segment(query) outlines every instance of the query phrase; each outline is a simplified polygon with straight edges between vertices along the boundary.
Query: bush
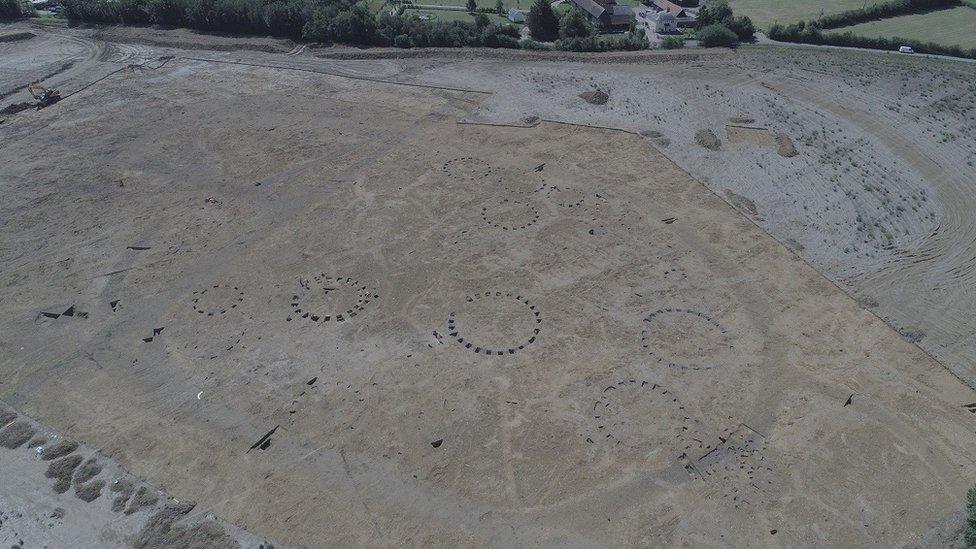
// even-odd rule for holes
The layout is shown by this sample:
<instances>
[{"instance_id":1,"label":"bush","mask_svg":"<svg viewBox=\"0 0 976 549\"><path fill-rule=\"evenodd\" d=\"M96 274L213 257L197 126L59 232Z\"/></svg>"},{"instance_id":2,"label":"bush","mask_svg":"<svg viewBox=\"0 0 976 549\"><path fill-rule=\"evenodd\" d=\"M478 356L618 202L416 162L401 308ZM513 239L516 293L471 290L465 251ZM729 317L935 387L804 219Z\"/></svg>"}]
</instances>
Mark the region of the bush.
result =
<instances>
[{"instance_id":1,"label":"bush","mask_svg":"<svg viewBox=\"0 0 976 549\"><path fill-rule=\"evenodd\" d=\"M915 40L896 37L892 38L873 38L854 35L849 32L842 34L831 33L825 34L815 25L809 25L802 22L786 26L776 25L771 26L768 35L773 40L821 45L828 45L886 50L895 50L904 45L911 47L916 52L921 53L936 54L976 59L976 48L967 50L958 46L949 46L933 43L925 43Z\"/></svg>"},{"instance_id":2,"label":"bush","mask_svg":"<svg viewBox=\"0 0 976 549\"><path fill-rule=\"evenodd\" d=\"M727 19L723 24L725 26L735 33L739 40L740 41L750 41L754 39L755 29L754 25L750 18L746 16L739 16L741 17Z\"/></svg>"},{"instance_id":3,"label":"bush","mask_svg":"<svg viewBox=\"0 0 976 549\"><path fill-rule=\"evenodd\" d=\"M557 38L559 34L559 22L548 0L535 0L531 6L527 21L531 36L536 39L542 41L550 41Z\"/></svg>"},{"instance_id":4,"label":"bush","mask_svg":"<svg viewBox=\"0 0 976 549\"><path fill-rule=\"evenodd\" d=\"M304 5L301 0L286 0L273 2L265 6L264 17L264 25L272 35L293 38L301 38L305 20Z\"/></svg>"},{"instance_id":5,"label":"bush","mask_svg":"<svg viewBox=\"0 0 976 549\"><path fill-rule=\"evenodd\" d=\"M966 504L967 510L967 524L964 535L966 547L971 548L976 547L976 485L968 491Z\"/></svg>"},{"instance_id":6,"label":"bush","mask_svg":"<svg viewBox=\"0 0 976 549\"><path fill-rule=\"evenodd\" d=\"M0 20L4 21L8 21L21 18L27 15L25 7L20 0L0 0Z\"/></svg>"},{"instance_id":7,"label":"bush","mask_svg":"<svg viewBox=\"0 0 976 549\"><path fill-rule=\"evenodd\" d=\"M574 8L565 13L559 21L559 36L564 39L582 37L588 37L595 34L595 30L593 26L580 10Z\"/></svg>"},{"instance_id":8,"label":"bush","mask_svg":"<svg viewBox=\"0 0 976 549\"><path fill-rule=\"evenodd\" d=\"M402 48L412 48L414 45L413 40L408 35L404 34L400 34L395 37L393 44L395 47Z\"/></svg>"},{"instance_id":9,"label":"bush","mask_svg":"<svg viewBox=\"0 0 976 549\"><path fill-rule=\"evenodd\" d=\"M371 44L376 42L376 21L363 1L352 6L352 9L341 11L333 18L329 27L329 35L331 40L338 42L360 44Z\"/></svg>"},{"instance_id":10,"label":"bush","mask_svg":"<svg viewBox=\"0 0 976 549\"><path fill-rule=\"evenodd\" d=\"M697 33L697 37L703 47L726 47L733 48L738 45L738 37L733 31L721 24L712 24L700 29Z\"/></svg>"},{"instance_id":11,"label":"bush","mask_svg":"<svg viewBox=\"0 0 976 549\"><path fill-rule=\"evenodd\" d=\"M147 12L150 22L161 25L176 26L187 25L185 10L185 2L182 0L149 0L146 6Z\"/></svg>"},{"instance_id":12,"label":"bush","mask_svg":"<svg viewBox=\"0 0 976 549\"><path fill-rule=\"evenodd\" d=\"M863 9L851 10L825 16L814 22L820 29L832 29L885 18L914 13L918 13L962 5L961 0L890 0L886 2L877 3Z\"/></svg>"},{"instance_id":13,"label":"bush","mask_svg":"<svg viewBox=\"0 0 976 549\"><path fill-rule=\"evenodd\" d=\"M548 51L552 49L551 46L539 42L530 38L522 41L520 45L522 49L528 50L539 51Z\"/></svg>"},{"instance_id":14,"label":"bush","mask_svg":"<svg viewBox=\"0 0 976 549\"><path fill-rule=\"evenodd\" d=\"M664 49L680 49L685 46L685 42L683 37L675 36L667 36L661 43L661 47Z\"/></svg>"}]
</instances>

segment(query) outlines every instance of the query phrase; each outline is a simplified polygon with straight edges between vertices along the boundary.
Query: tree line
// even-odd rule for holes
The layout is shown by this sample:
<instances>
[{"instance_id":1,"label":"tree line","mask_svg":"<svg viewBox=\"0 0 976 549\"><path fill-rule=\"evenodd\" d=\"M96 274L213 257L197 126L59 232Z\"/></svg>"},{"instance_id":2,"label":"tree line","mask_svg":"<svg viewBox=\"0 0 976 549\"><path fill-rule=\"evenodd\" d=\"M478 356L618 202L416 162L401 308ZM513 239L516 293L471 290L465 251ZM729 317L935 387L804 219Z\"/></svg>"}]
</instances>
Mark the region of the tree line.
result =
<instances>
[{"instance_id":1,"label":"tree line","mask_svg":"<svg viewBox=\"0 0 976 549\"><path fill-rule=\"evenodd\" d=\"M472 21L426 21L401 8L373 14L363 1L349 0L61 0L64 15L72 22L84 22L143 25L150 24L243 34L261 34L314 42L403 47L467 47L518 48L536 50L598 51L647 49L650 44L632 22L630 32L615 36L601 36L578 10L573 9L558 19L546 0L537 0L527 19L533 39L522 40L517 26L506 23L495 23L481 10L468 6L472 16ZM4 3L19 0L0 0L0 5ZM542 3L548 11L547 15L540 7ZM496 5L495 11L504 11Z\"/></svg>"},{"instance_id":2,"label":"tree line","mask_svg":"<svg viewBox=\"0 0 976 549\"><path fill-rule=\"evenodd\" d=\"M773 24L766 35L773 40L788 42L885 50L894 50L902 46L910 46L915 52L976 59L976 48L968 49L954 45L946 45L899 37L881 38L858 36L849 31L844 33L834 32L822 32L826 30L840 28L875 20L954 7L962 5L961 0L892 0L861 9L847 11L826 16L814 21L802 21L788 25Z\"/></svg>"}]
</instances>

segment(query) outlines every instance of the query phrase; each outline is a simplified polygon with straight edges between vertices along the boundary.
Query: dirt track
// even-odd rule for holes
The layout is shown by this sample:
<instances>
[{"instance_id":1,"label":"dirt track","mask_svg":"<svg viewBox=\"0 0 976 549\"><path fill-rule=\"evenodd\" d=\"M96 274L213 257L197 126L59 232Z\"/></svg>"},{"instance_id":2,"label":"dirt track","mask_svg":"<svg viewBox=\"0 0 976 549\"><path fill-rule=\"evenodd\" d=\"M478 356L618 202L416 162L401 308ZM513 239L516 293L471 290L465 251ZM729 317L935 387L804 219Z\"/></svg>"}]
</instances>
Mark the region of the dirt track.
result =
<instances>
[{"instance_id":1,"label":"dirt track","mask_svg":"<svg viewBox=\"0 0 976 549\"><path fill-rule=\"evenodd\" d=\"M253 52L220 53L101 43L82 32L62 31L0 46L0 54L13 61L0 76L4 88L73 57L77 71L49 79L68 93L111 75L48 109L19 113L0 124L3 146L0 256L3 317L0 321L0 399L102 452L127 470L260 536L305 545L489 545L895 546L937 542L955 532L964 491L976 478L973 391L743 216L743 212L779 239L806 238L800 251L818 267L847 232L790 218L788 203L740 167L758 160L785 172L809 169L817 155L797 130L750 103L731 108L706 92L688 100L705 68L729 82L728 70L699 59L673 66L605 67L527 65L505 73L496 63L439 64L430 60L343 61ZM752 143L726 142L727 119L748 114L772 131L791 133L801 154L790 160ZM715 157L694 145L694 132L711 127L723 141ZM607 106L587 105L576 95L596 86L610 91ZM526 117L616 126L647 135L552 122L524 123ZM919 189L922 184L892 168L891 189ZM917 231L929 220L897 214L890 225ZM762 96L802 101L771 80ZM840 273L869 271L854 260L829 265ZM941 220L951 208L942 198L928 208ZM704 187L664 154L709 179ZM601 82L637 75L640 86ZM811 185L817 173L781 182ZM719 107L688 116L702 101ZM479 120L527 127L483 126ZM648 92L673 85L670 96ZM754 85L742 75L736 90Z\"/></svg>"}]
</instances>

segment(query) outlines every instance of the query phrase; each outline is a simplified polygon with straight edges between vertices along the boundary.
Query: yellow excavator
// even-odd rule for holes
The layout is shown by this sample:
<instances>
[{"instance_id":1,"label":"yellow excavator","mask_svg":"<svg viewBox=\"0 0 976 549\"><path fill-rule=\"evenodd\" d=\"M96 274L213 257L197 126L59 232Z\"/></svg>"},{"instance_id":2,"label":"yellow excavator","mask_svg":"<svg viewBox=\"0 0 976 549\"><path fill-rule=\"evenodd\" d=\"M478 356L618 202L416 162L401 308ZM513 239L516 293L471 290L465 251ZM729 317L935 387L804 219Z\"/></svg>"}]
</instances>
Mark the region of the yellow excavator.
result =
<instances>
[{"instance_id":1,"label":"yellow excavator","mask_svg":"<svg viewBox=\"0 0 976 549\"><path fill-rule=\"evenodd\" d=\"M35 105L37 110L44 108L61 100L61 96L59 90L46 88L34 83L32 83L27 85L27 90L30 94L37 102Z\"/></svg>"}]
</instances>

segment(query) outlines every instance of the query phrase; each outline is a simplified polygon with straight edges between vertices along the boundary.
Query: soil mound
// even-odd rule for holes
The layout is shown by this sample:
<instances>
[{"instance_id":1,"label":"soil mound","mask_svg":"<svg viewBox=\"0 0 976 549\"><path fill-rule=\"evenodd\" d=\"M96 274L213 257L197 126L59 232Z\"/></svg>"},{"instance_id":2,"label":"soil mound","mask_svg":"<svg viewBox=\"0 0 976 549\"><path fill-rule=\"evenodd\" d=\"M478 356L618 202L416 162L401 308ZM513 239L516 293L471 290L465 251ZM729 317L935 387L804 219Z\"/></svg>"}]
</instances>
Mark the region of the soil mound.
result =
<instances>
[{"instance_id":1,"label":"soil mound","mask_svg":"<svg viewBox=\"0 0 976 549\"><path fill-rule=\"evenodd\" d=\"M707 149L715 151L719 150L721 146L721 141L712 130L708 129L704 130L700 130L696 133L695 138L696 142L701 146Z\"/></svg>"},{"instance_id":2,"label":"soil mound","mask_svg":"<svg viewBox=\"0 0 976 549\"><path fill-rule=\"evenodd\" d=\"M791 139L788 135L780 133L776 135L777 152L780 156L787 157L792 157L797 155L798 153Z\"/></svg>"},{"instance_id":3,"label":"soil mound","mask_svg":"<svg viewBox=\"0 0 976 549\"><path fill-rule=\"evenodd\" d=\"M580 94L579 97L583 99L587 102L591 104L598 105L603 105L607 103L609 99L608 94L602 91L598 90L585 92Z\"/></svg>"},{"instance_id":4,"label":"soil mound","mask_svg":"<svg viewBox=\"0 0 976 549\"><path fill-rule=\"evenodd\" d=\"M28 441L34 434L33 428L27 422L17 422L9 425L0 432L0 446L10 449L15 449Z\"/></svg>"}]
</instances>

